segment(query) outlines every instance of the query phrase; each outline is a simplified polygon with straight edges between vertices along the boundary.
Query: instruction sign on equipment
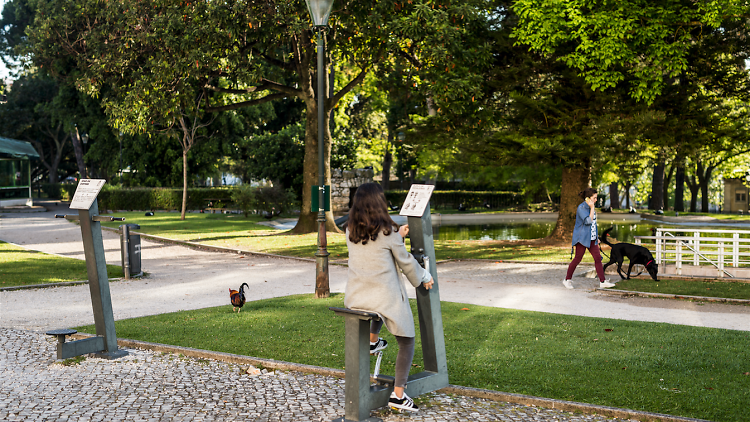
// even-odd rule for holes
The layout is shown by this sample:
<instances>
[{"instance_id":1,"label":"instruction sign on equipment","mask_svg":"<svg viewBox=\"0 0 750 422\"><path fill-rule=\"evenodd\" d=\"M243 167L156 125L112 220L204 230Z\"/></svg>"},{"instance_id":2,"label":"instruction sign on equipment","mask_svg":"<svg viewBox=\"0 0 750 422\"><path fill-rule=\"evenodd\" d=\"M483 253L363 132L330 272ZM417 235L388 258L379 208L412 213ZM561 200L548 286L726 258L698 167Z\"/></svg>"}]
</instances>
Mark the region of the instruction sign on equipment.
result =
<instances>
[{"instance_id":1,"label":"instruction sign on equipment","mask_svg":"<svg viewBox=\"0 0 750 422\"><path fill-rule=\"evenodd\" d=\"M434 185L413 184L410 189L403 205L399 213L400 215L410 217L422 217L429 202L432 193L435 187Z\"/></svg>"},{"instance_id":2,"label":"instruction sign on equipment","mask_svg":"<svg viewBox=\"0 0 750 422\"><path fill-rule=\"evenodd\" d=\"M98 194L107 180L101 179L81 179L76 190L73 198L70 204L70 209L88 210L96 199Z\"/></svg>"}]
</instances>

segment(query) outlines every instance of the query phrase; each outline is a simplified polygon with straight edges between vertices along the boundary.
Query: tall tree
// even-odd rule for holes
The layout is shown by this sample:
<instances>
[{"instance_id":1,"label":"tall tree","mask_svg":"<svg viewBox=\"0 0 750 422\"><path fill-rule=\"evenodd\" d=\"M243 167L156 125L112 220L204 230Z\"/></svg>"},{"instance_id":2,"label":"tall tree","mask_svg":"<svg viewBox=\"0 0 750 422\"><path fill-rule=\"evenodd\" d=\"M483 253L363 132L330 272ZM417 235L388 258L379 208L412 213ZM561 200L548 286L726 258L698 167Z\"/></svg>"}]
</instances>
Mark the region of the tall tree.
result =
<instances>
[{"instance_id":1,"label":"tall tree","mask_svg":"<svg viewBox=\"0 0 750 422\"><path fill-rule=\"evenodd\" d=\"M60 1L40 0L40 14L31 31L32 50L39 64L56 69L58 61L71 57L76 61L77 73L70 75L84 91L103 97L107 111L117 126L130 126L144 131L153 116L164 116L185 98L196 99L196 92L204 92L201 112L225 111L294 96L303 101L306 109L303 202L296 232L308 232L316 230L315 213L311 213L311 186L316 183L318 158L317 131L317 97L325 96L325 120L329 121L331 111L383 57L402 51L416 50L416 55L437 64L449 61L439 47L421 57L420 43L443 46L451 42L461 30L461 17L474 13L468 5L444 1L418 0L401 3L346 1L333 11L325 39L330 56L350 69L351 80L337 87L333 96L327 96L328 87L316 87L315 50L314 35L304 3L277 0L221 2L188 2L177 0L160 0L109 2L83 0L70 7ZM326 124L324 145L325 181L330 182L331 135ZM331 214L327 213L327 228L336 230Z\"/></svg>"},{"instance_id":2,"label":"tall tree","mask_svg":"<svg viewBox=\"0 0 750 422\"><path fill-rule=\"evenodd\" d=\"M25 140L32 143L40 156L40 161L46 170L49 183L58 183L59 175L58 169L65 156L70 153L70 132L65 130L65 124L55 116L54 102L58 89L56 82L52 79L36 75L28 75L14 81L9 94L7 103L0 105L0 134L6 137Z\"/></svg>"},{"instance_id":3,"label":"tall tree","mask_svg":"<svg viewBox=\"0 0 750 422\"><path fill-rule=\"evenodd\" d=\"M549 58L564 63L583 77L593 90L616 89L627 85L631 97L646 104L653 104L660 98L672 98L666 91L676 86L678 91L693 82L692 86L721 86L728 92L746 84L747 74L735 71L748 56L747 38L745 32L746 4L738 0L722 0L710 2L649 2L641 0L629 0L613 3L600 2L586 3L567 0L556 2L546 2L539 0L519 0L513 6L520 18L514 34L517 40ZM657 209L663 207L663 159L656 162L651 206ZM662 147L670 143L670 137L663 134L650 139ZM696 85L690 75L702 75L704 80ZM718 62L735 66L714 66Z\"/></svg>"},{"instance_id":4,"label":"tall tree","mask_svg":"<svg viewBox=\"0 0 750 422\"><path fill-rule=\"evenodd\" d=\"M707 30L721 30L728 37L742 36L741 30L747 15L746 3L741 0L718 0L706 2L655 2L644 0L624 0L616 2L582 2L571 0L551 2L540 0L518 0L513 5L520 18L515 34L518 41L545 55L554 57L578 72L594 90L614 88L621 82L627 82L632 96L636 99L651 103L659 96L670 79L678 77L687 69L689 51ZM720 29L724 25L729 25L730 32Z\"/></svg>"}]
</instances>

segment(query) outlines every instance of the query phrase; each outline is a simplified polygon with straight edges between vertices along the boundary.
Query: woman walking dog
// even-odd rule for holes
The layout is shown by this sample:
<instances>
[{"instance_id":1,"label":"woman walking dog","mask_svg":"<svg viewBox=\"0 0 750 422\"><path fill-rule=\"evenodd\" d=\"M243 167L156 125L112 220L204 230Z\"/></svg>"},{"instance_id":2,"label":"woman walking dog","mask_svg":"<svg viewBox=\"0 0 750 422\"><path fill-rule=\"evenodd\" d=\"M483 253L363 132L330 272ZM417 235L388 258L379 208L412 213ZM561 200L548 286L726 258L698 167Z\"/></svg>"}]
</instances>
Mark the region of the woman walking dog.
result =
<instances>
[{"instance_id":1,"label":"woman walking dog","mask_svg":"<svg viewBox=\"0 0 750 422\"><path fill-rule=\"evenodd\" d=\"M377 183L365 183L356 190L346 230L346 240L349 253L348 268L348 279L345 291L345 304L346 308L376 312L381 316L380 321L373 321L370 328L370 354L387 348L387 342L378 336L384 320L387 329L396 337L399 348L395 366L395 377L394 390L389 399L389 407L417 412L418 408L404 391L414 355L415 331L413 317L407 292L399 273L400 267L412 286L417 287L422 283L426 289L431 289L434 284L433 277L405 250L404 239L409 230L407 225L399 227L389 216L387 203L382 188Z\"/></svg>"},{"instance_id":2,"label":"woman walking dog","mask_svg":"<svg viewBox=\"0 0 750 422\"><path fill-rule=\"evenodd\" d=\"M604 272L602 264L602 260L598 244L599 240L595 208L595 204L597 199L597 191L592 188L588 188L578 194L584 201L577 207L576 218L572 239L572 244L575 249L575 256L569 265L566 277L563 282L566 288L570 289L574 288L571 279L576 268L582 259L585 252L588 249L594 260L595 267L600 283L599 288L615 287L615 284L604 278Z\"/></svg>"}]
</instances>

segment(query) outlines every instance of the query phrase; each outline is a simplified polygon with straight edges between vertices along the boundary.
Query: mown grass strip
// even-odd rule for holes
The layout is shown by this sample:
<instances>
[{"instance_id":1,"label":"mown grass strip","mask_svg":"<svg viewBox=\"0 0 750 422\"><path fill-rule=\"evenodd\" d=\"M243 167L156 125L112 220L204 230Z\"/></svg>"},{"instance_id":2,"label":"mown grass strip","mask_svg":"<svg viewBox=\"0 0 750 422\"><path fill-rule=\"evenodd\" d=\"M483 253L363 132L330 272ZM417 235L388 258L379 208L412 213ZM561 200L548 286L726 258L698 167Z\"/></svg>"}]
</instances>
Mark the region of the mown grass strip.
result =
<instances>
[{"instance_id":1,"label":"mown grass strip","mask_svg":"<svg viewBox=\"0 0 750 422\"><path fill-rule=\"evenodd\" d=\"M628 280L621 280L617 282L617 289L622 290L653 293L671 294L683 296L698 296L718 298L743 299L750 299L750 283L738 281L699 280L679 278L661 278L657 283L650 278L632 278ZM615 276L615 281L619 278Z\"/></svg>"},{"instance_id":2,"label":"mown grass strip","mask_svg":"<svg viewBox=\"0 0 750 422\"><path fill-rule=\"evenodd\" d=\"M0 241L0 288L41 284L78 281L87 280L88 276L85 261L76 259L46 254L41 252L30 250ZM113 265L107 265L108 278L123 277L122 267Z\"/></svg>"},{"instance_id":3,"label":"mown grass strip","mask_svg":"<svg viewBox=\"0 0 750 422\"><path fill-rule=\"evenodd\" d=\"M711 420L746 421L746 406L750 401L750 332L598 318L591 318L512 310L443 302L442 309L450 382L457 385ZM328 306L343 306L343 295L339 294L325 300L303 295L248 302L240 313L233 313L231 305L117 321L117 337L335 368L344 367L344 321L328 310ZM384 356L383 373L392 374L397 350L395 339L383 329L383 336L391 343ZM421 345L418 337L413 373L422 370ZM93 332L94 326L77 327L81 332Z\"/></svg>"}]
</instances>

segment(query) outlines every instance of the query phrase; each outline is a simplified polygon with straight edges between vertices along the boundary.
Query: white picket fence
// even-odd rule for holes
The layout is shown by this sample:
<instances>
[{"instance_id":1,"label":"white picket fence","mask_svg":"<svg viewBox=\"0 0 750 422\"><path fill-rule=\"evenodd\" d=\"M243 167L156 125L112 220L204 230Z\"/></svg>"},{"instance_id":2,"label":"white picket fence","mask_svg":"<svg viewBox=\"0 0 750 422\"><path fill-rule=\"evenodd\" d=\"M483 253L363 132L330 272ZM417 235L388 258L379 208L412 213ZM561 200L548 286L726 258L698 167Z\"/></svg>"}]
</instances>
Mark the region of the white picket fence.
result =
<instances>
[{"instance_id":1,"label":"white picket fence","mask_svg":"<svg viewBox=\"0 0 750 422\"><path fill-rule=\"evenodd\" d=\"M720 277L740 277L745 278L750 270L750 238L740 235L750 235L750 230L721 230L657 228L654 236L635 236L635 243L649 248L660 266L660 272L671 272L673 264L674 275L682 275L687 266L697 267L704 266L713 266L717 271L716 275Z\"/></svg>"}]
</instances>

